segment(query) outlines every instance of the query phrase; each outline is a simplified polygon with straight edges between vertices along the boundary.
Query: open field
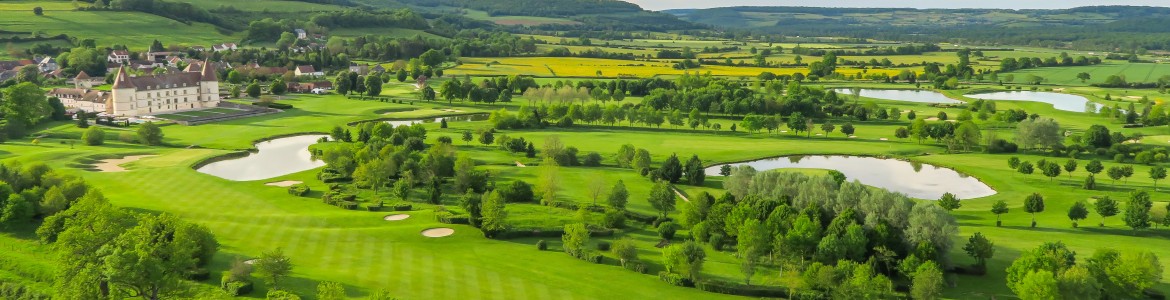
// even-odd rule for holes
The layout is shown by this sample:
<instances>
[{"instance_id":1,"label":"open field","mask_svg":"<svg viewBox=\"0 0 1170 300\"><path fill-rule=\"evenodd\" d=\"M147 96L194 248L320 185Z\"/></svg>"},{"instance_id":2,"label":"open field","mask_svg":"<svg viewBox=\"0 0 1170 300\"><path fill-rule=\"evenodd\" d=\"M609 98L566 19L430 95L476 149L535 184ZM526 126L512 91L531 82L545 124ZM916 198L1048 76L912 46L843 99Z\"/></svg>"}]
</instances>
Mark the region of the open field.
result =
<instances>
[{"instance_id":1,"label":"open field","mask_svg":"<svg viewBox=\"0 0 1170 300\"><path fill-rule=\"evenodd\" d=\"M565 58L543 57L517 57L513 58L469 58L461 59L463 64L447 71L445 75L526 75L542 77L596 77L599 70L602 77L650 77L666 75L681 75L685 73L710 73L719 76L739 76L754 77L763 72L772 72L779 75L798 73L807 73L808 69L796 68L737 67L716 65L706 65L698 69L684 70L673 69L670 63L569 57ZM870 70L870 72L883 72L893 75L897 74L898 70ZM852 73L846 70L841 70L842 73Z\"/></svg>"},{"instance_id":2,"label":"open field","mask_svg":"<svg viewBox=\"0 0 1170 300\"><path fill-rule=\"evenodd\" d=\"M119 44L137 48L149 46L152 41L156 39L166 44L202 45L206 47L212 44L238 41L238 37L221 34L214 26L202 23L186 24L154 15L136 12L90 11L46 11L44 16L36 16L29 10L7 10L2 8L10 5L7 1L0 4L0 28L10 31L42 32L50 36L64 33L74 37L95 38L99 45Z\"/></svg>"},{"instance_id":3,"label":"open field","mask_svg":"<svg viewBox=\"0 0 1170 300\"><path fill-rule=\"evenodd\" d=\"M1123 76L1129 82L1157 82L1159 78L1170 75L1170 64L1140 63L1134 63L1110 61L1106 61L1100 65L1068 67L1052 67L1022 70L1014 72L1016 81L1021 82L1027 79L1027 75L1035 75L1047 79L1046 83L1057 85L1084 85L1102 82L1111 75ZM1083 83L1076 75L1083 72L1090 74L1091 79Z\"/></svg>"},{"instance_id":4,"label":"open field","mask_svg":"<svg viewBox=\"0 0 1170 300\"><path fill-rule=\"evenodd\" d=\"M344 8L340 6L298 1L271 0L233 1L229 0L191 0L185 1L203 9L214 9L222 7L232 7L244 11L265 12L303 12L326 11L342 10Z\"/></svg>"}]
</instances>

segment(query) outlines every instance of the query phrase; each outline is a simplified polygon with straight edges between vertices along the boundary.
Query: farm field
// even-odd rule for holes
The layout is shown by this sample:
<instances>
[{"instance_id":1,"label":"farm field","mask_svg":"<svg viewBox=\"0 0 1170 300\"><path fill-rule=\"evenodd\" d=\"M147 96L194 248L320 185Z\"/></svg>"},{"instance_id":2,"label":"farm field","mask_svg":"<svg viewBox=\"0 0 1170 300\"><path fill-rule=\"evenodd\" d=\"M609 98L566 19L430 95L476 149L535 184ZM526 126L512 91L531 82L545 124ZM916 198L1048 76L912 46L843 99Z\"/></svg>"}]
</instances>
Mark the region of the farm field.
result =
<instances>
[{"instance_id":1,"label":"farm field","mask_svg":"<svg viewBox=\"0 0 1170 300\"><path fill-rule=\"evenodd\" d=\"M168 44L197 45L208 47L212 44L238 41L238 37L221 34L214 26L202 23L185 24L158 16L135 12L51 10L47 11L44 16L36 16L28 9L12 10L3 8L13 5L20 7L29 6L22 2L10 3L6 1L0 4L0 28L9 31L42 32L50 36L64 33L76 37L93 37L98 44L107 45L120 44L132 47L147 47L156 39Z\"/></svg>"},{"instance_id":2,"label":"farm field","mask_svg":"<svg viewBox=\"0 0 1170 300\"><path fill-rule=\"evenodd\" d=\"M1123 76L1129 82L1156 82L1164 76L1170 76L1170 64L1152 63L1132 63L1107 61L1099 65L1086 66L1041 68L1024 70L1013 72L1016 76L1017 81L1024 81L1028 75L1040 76L1047 79L1046 83L1057 85L1084 85L1102 82L1111 75ZM1083 72L1090 74L1091 79L1083 83L1076 75Z\"/></svg>"},{"instance_id":3,"label":"farm field","mask_svg":"<svg viewBox=\"0 0 1170 300\"><path fill-rule=\"evenodd\" d=\"M595 77L600 70L603 77L650 77L666 75L681 75L689 72L702 74L708 72L717 76L740 76L753 77L763 72L772 72L778 75L798 73L807 73L808 69L790 68L732 67L733 66L706 65L698 69L686 70L674 70L669 63L602 59L580 58L518 57L520 58L469 58L461 59L463 64L449 70L444 74L455 75L525 75L543 77ZM870 72L883 72L895 76L899 71L891 70L870 70Z\"/></svg>"}]
</instances>

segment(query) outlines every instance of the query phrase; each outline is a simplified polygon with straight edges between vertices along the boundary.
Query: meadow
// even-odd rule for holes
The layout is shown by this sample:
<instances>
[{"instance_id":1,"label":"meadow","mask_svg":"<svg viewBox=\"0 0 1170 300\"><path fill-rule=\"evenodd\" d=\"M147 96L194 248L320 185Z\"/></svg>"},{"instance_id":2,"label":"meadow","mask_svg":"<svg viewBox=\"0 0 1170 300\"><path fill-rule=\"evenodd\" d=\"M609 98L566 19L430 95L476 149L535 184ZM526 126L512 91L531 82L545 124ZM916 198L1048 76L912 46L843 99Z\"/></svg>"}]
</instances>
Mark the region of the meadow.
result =
<instances>
[{"instance_id":1,"label":"meadow","mask_svg":"<svg viewBox=\"0 0 1170 300\"><path fill-rule=\"evenodd\" d=\"M113 11L74 11L68 2L47 2L45 14L39 17L32 13L31 6L40 5L39 2L17 1L0 1L0 27L7 31L40 32L48 36L64 34L74 37L94 38L100 46L118 44L138 48L145 48L155 40L168 44L197 45L208 47L212 44L239 41L239 36L221 34L214 26L203 23L185 24L177 21L146 13Z\"/></svg>"},{"instance_id":2,"label":"meadow","mask_svg":"<svg viewBox=\"0 0 1170 300\"><path fill-rule=\"evenodd\" d=\"M705 65L697 69L684 70L671 68L671 63L652 61L638 61L567 57L502 57L500 58L461 58L462 64L446 71L444 75L525 75L541 77L597 77L600 70L600 77L649 77L673 75L710 73L715 76L754 77L763 72L771 72L778 75L790 75L796 73L808 73L807 68L779 68L743 67L716 65ZM871 70L867 72L881 72L896 76L899 70ZM843 69L841 73L850 73Z\"/></svg>"}]
</instances>

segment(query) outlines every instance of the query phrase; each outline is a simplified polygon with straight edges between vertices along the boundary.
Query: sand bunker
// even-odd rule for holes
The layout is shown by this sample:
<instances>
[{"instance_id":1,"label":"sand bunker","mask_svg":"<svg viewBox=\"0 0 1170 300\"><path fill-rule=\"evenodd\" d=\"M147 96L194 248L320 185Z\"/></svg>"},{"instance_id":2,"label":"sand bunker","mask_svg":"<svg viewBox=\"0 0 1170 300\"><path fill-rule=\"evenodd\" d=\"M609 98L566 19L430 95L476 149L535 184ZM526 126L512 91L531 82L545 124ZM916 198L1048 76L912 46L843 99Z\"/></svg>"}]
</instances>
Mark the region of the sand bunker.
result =
<instances>
[{"instance_id":1,"label":"sand bunker","mask_svg":"<svg viewBox=\"0 0 1170 300\"><path fill-rule=\"evenodd\" d=\"M404 214L395 214L391 215L384 216L384 220L389 221L397 221L404 220L410 217L410 215Z\"/></svg>"},{"instance_id":2,"label":"sand bunker","mask_svg":"<svg viewBox=\"0 0 1170 300\"><path fill-rule=\"evenodd\" d=\"M879 138L880 141L888 141L888 138Z\"/></svg>"},{"instance_id":3,"label":"sand bunker","mask_svg":"<svg viewBox=\"0 0 1170 300\"><path fill-rule=\"evenodd\" d=\"M527 166L522 163L518 161L515 161L516 168L517 167L525 167Z\"/></svg>"},{"instance_id":4,"label":"sand bunker","mask_svg":"<svg viewBox=\"0 0 1170 300\"><path fill-rule=\"evenodd\" d=\"M450 235L454 234L454 229L448 228L433 228L427 229L420 233L424 236L433 238L451 236Z\"/></svg>"},{"instance_id":5,"label":"sand bunker","mask_svg":"<svg viewBox=\"0 0 1170 300\"><path fill-rule=\"evenodd\" d=\"M941 120L937 117L932 117L925 119L925 121L937 121Z\"/></svg>"},{"instance_id":6,"label":"sand bunker","mask_svg":"<svg viewBox=\"0 0 1170 300\"><path fill-rule=\"evenodd\" d=\"M122 158L101 160L94 164L92 166L101 172L121 172L128 171L119 165L130 163L139 160L143 158L157 156L155 155L138 155L136 156L127 156Z\"/></svg>"},{"instance_id":7,"label":"sand bunker","mask_svg":"<svg viewBox=\"0 0 1170 300\"><path fill-rule=\"evenodd\" d=\"M250 259L245 261L244 260L244 264L250 265L254 265L257 260L258 259Z\"/></svg>"},{"instance_id":8,"label":"sand bunker","mask_svg":"<svg viewBox=\"0 0 1170 300\"><path fill-rule=\"evenodd\" d=\"M286 180L287 181L270 182L265 184L265 185L270 186L283 187L287 187L303 183L304 182L300 181Z\"/></svg>"}]
</instances>

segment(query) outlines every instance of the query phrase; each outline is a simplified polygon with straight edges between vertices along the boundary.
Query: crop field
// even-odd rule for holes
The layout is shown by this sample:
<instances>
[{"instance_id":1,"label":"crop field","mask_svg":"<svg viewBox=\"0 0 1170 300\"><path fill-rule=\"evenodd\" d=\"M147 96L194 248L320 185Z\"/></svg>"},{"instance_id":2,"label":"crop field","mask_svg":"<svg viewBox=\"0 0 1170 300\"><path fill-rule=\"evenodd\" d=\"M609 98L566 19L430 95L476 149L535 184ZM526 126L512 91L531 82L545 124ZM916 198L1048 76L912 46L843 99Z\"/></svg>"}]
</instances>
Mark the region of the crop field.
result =
<instances>
[{"instance_id":1,"label":"crop field","mask_svg":"<svg viewBox=\"0 0 1170 300\"><path fill-rule=\"evenodd\" d=\"M719 76L756 76L763 72L772 72L779 75L799 73L807 73L808 69L796 68L779 68L739 67L712 65L706 65L698 69L686 70L674 70L669 63L585 58L521 57L517 58L465 58L462 65L449 70L444 74L455 75L527 75L545 77L597 77L600 70L603 77L649 77L665 75L681 75L688 72L710 73ZM896 75L898 70L871 70L867 72L881 72ZM844 69L843 73L853 74Z\"/></svg>"},{"instance_id":2,"label":"crop field","mask_svg":"<svg viewBox=\"0 0 1170 300\"><path fill-rule=\"evenodd\" d=\"M213 26L202 23L184 24L180 22L149 14L133 12L91 11L46 11L44 16L36 16L29 10L8 10L0 9L0 28L10 31L42 32L48 35L66 34L77 37L91 37L96 39L98 44L105 45L121 44L139 48L149 46L154 39L169 44L202 45L206 47L211 44L237 41L237 37L222 34ZM0 2L0 8L8 6L8 2Z\"/></svg>"},{"instance_id":3,"label":"crop field","mask_svg":"<svg viewBox=\"0 0 1170 300\"><path fill-rule=\"evenodd\" d=\"M1129 82L1157 82L1159 78L1170 75L1170 64L1140 63L1134 63L1107 61L1099 65L1064 67L1052 67L1023 70L1014 72L1016 81L1024 81L1029 74L1045 78L1047 84L1064 85L1082 85L1102 82L1108 77L1113 75L1122 76ZM1078 73L1090 73L1091 79L1083 83L1077 77Z\"/></svg>"},{"instance_id":4,"label":"crop field","mask_svg":"<svg viewBox=\"0 0 1170 300\"><path fill-rule=\"evenodd\" d=\"M223 7L232 7L240 10L260 12L266 11L275 12L304 12L327 11L341 10L345 8L335 5L321 4L317 3L298 1L272 0L255 0L243 1L221 0L187 0L186 2L205 9L213 9Z\"/></svg>"},{"instance_id":5,"label":"crop field","mask_svg":"<svg viewBox=\"0 0 1170 300\"><path fill-rule=\"evenodd\" d=\"M500 25L517 25L532 26L546 24L581 24L579 22L567 19L558 18L527 16L489 16L487 12L476 10L472 10L464 9L464 16L474 19L490 21Z\"/></svg>"}]
</instances>

